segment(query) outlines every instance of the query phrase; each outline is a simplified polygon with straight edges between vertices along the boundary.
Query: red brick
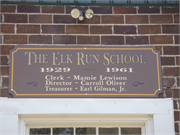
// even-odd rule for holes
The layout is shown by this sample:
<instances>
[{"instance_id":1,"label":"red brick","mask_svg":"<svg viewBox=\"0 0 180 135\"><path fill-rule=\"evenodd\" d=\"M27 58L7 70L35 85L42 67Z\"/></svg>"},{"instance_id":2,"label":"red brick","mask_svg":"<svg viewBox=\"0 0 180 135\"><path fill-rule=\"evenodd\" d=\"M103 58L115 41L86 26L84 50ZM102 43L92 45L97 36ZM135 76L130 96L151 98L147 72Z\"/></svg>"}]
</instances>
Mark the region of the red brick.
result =
<instances>
[{"instance_id":1,"label":"red brick","mask_svg":"<svg viewBox=\"0 0 180 135\"><path fill-rule=\"evenodd\" d=\"M173 36L171 35L152 35L154 36L150 36L150 44L173 44Z\"/></svg>"},{"instance_id":2,"label":"red brick","mask_svg":"<svg viewBox=\"0 0 180 135\"><path fill-rule=\"evenodd\" d=\"M112 34L112 26L90 26L90 34Z\"/></svg>"},{"instance_id":3,"label":"red brick","mask_svg":"<svg viewBox=\"0 0 180 135\"><path fill-rule=\"evenodd\" d=\"M88 25L66 25L66 34L89 34L89 29Z\"/></svg>"},{"instance_id":4,"label":"red brick","mask_svg":"<svg viewBox=\"0 0 180 135\"><path fill-rule=\"evenodd\" d=\"M177 102L179 102L179 100L173 100L173 108L176 109L177 109Z\"/></svg>"},{"instance_id":5,"label":"red brick","mask_svg":"<svg viewBox=\"0 0 180 135\"><path fill-rule=\"evenodd\" d=\"M179 55L179 48L180 50L179 46L163 46L164 55Z\"/></svg>"},{"instance_id":6,"label":"red brick","mask_svg":"<svg viewBox=\"0 0 180 135\"><path fill-rule=\"evenodd\" d=\"M8 57L6 56L0 56L0 65L8 65Z\"/></svg>"},{"instance_id":7,"label":"red brick","mask_svg":"<svg viewBox=\"0 0 180 135\"><path fill-rule=\"evenodd\" d=\"M4 43L7 44L27 44L27 36L25 35L4 35Z\"/></svg>"},{"instance_id":8,"label":"red brick","mask_svg":"<svg viewBox=\"0 0 180 135\"><path fill-rule=\"evenodd\" d=\"M162 7L162 13L164 13L168 14L169 13L170 14L175 13L179 13L179 6L170 6L172 7L168 6L170 7Z\"/></svg>"},{"instance_id":9,"label":"red brick","mask_svg":"<svg viewBox=\"0 0 180 135\"><path fill-rule=\"evenodd\" d=\"M52 44L52 36L48 35L30 35L29 38L29 43L32 44Z\"/></svg>"},{"instance_id":10,"label":"red brick","mask_svg":"<svg viewBox=\"0 0 180 135\"><path fill-rule=\"evenodd\" d=\"M159 25L139 25L138 28L138 34L160 34L161 32L161 26Z\"/></svg>"},{"instance_id":11,"label":"red brick","mask_svg":"<svg viewBox=\"0 0 180 135\"><path fill-rule=\"evenodd\" d=\"M122 25L124 26L116 25L114 27L114 34L137 34L136 31L136 26L126 26Z\"/></svg>"},{"instance_id":12,"label":"red brick","mask_svg":"<svg viewBox=\"0 0 180 135\"><path fill-rule=\"evenodd\" d=\"M174 78L162 78L162 83L163 87L168 87L168 88L173 86L175 82Z\"/></svg>"},{"instance_id":13,"label":"red brick","mask_svg":"<svg viewBox=\"0 0 180 135\"><path fill-rule=\"evenodd\" d=\"M86 11L88 8L88 6L66 6L66 13L69 14L71 13L72 9L76 9L75 8L81 11Z\"/></svg>"},{"instance_id":14,"label":"red brick","mask_svg":"<svg viewBox=\"0 0 180 135\"><path fill-rule=\"evenodd\" d=\"M150 14L155 13L160 13L160 7L156 6L156 7L142 6L141 6L139 7L138 8L138 13L152 13Z\"/></svg>"},{"instance_id":15,"label":"red brick","mask_svg":"<svg viewBox=\"0 0 180 135\"><path fill-rule=\"evenodd\" d=\"M159 51L160 51L161 56L162 54L162 46L155 46L156 50Z\"/></svg>"},{"instance_id":16,"label":"red brick","mask_svg":"<svg viewBox=\"0 0 180 135\"><path fill-rule=\"evenodd\" d=\"M176 56L176 65L180 65L180 56Z\"/></svg>"},{"instance_id":17,"label":"red brick","mask_svg":"<svg viewBox=\"0 0 180 135\"><path fill-rule=\"evenodd\" d=\"M9 77L2 77L2 86L7 86L5 87L9 86Z\"/></svg>"},{"instance_id":18,"label":"red brick","mask_svg":"<svg viewBox=\"0 0 180 135\"><path fill-rule=\"evenodd\" d=\"M126 21L124 22L127 24L144 24L148 23L148 16L146 15L126 15L125 18Z\"/></svg>"},{"instance_id":19,"label":"red brick","mask_svg":"<svg viewBox=\"0 0 180 135\"><path fill-rule=\"evenodd\" d=\"M1 5L1 12L4 13L5 12L10 13L14 13L16 9L16 6L14 5Z\"/></svg>"},{"instance_id":20,"label":"red brick","mask_svg":"<svg viewBox=\"0 0 180 135\"><path fill-rule=\"evenodd\" d=\"M2 67L1 66L0 75L4 76L2 75L7 75L5 76L9 75L9 67Z\"/></svg>"},{"instance_id":21,"label":"red brick","mask_svg":"<svg viewBox=\"0 0 180 135\"><path fill-rule=\"evenodd\" d=\"M14 29L15 25L7 24L1 24L1 32L4 33L14 33Z\"/></svg>"},{"instance_id":22,"label":"red brick","mask_svg":"<svg viewBox=\"0 0 180 135\"><path fill-rule=\"evenodd\" d=\"M162 25L162 33L176 34L179 34L179 25Z\"/></svg>"},{"instance_id":23,"label":"red brick","mask_svg":"<svg viewBox=\"0 0 180 135\"><path fill-rule=\"evenodd\" d=\"M1 89L0 93L1 91L1 96L0 94L1 97L5 97L12 98L13 97L12 94L8 93L8 89Z\"/></svg>"},{"instance_id":24,"label":"red brick","mask_svg":"<svg viewBox=\"0 0 180 135\"><path fill-rule=\"evenodd\" d=\"M64 13L64 6L53 6L47 5L49 6L42 6L42 13Z\"/></svg>"},{"instance_id":25,"label":"red brick","mask_svg":"<svg viewBox=\"0 0 180 135\"><path fill-rule=\"evenodd\" d=\"M95 15L96 14L112 14L112 6L94 6L89 8L92 9Z\"/></svg>"},{"instance_id":26,"label":"red brick","mask_svg":"<svg viewBox=\"0 0 180 135\"><path fill-rule=\"evenodd\" d=\"M173 23L173 20L172 15L150 15L150 23L159 23L157 24L162 23Z\"/></svg>"},{"instance_id":27,"label":"red brick","mask_svg":"<svg viewBox=\"0 0 180 135\"><path fill-rule=\"evenodd\" d=\"M53 43L56 44L76 44L76 36L68 35L62 35L58 36L54 36L53 39Z\"/></svg>"},{"instance_id":28,"label":"red brick","mask_svg":"<svg viewBox=\"0 0 180 135\"><path fill-rule=\"evenodd\" d=\"M176 44L180 44L180 39L179 41L180 36L178 35L174 35L175 43Z\"/></svg>"},{"instance_id":29,"label":"red brick","mask_svg":"<svg viewBox=\"0 0 180 135\"><path fill-rule=\"evenodd\" d=\"M0 14L0 22L3 22L2 18L2 14Z\"/></svg>"},{"instance_id":30,"label":"red brick","mask_svg":"<svg viewBox=\"0 0 180 135\"><path fill-rule=\"evenodd\" d=\"M53 22L56 23L76 23L76 19L72 18L70 15L54 15L54 19Z\"/></svg>"},{"instance_id":31,"label":"red brick","mask_svg":"<svg viewBox=\"0 0 180 135\"><path fill-rule=\"evenodd\" d=\"M178 133L179 133L179 124L177 123L175 123L175 132ZM177 135L179 134L174 134Z\"/></svg>"},{"instance_id":32,"label":"red brick","mask_svg":"<svg viewBox=\"0 0 180 135\"><path fill-rule=\"evenodd\" d=\"M171 97L172 99L173 95L173 90L168 88L167 88L163 90L165 91L165 97L168 98L170 98Z\"/></svg>"},{"instance_id":33,"label":"red brick","mask_svg":"<svg viewBox=\"0 0 180 135\"><path fill-rule=\"evenodd\" d=\"M0 35L0 44L2 44L2 35Z\"/></svg>"},{"instance_id":34,"label":"red brick","mask_svg":"<svg viewBox=\"0 0 180 135\"><path fill-rule=\"evenodd\" d=\"M29 22L32 23L52 23L52 15L29 15Z\"/></svg>"},{"instance_id":35,"label":"red brick","mask_svg":"<svg viewBox=\"0 0 180 135\"><path fill-rule=\"evenodd\" d=\"M102 15L102 24L123 24L124 22L124 16L120 15Z\"/></svg>"},{"instance_id":36,"label":"red brick","mask_svg":"<svg viewBox=\"0 0 180 135\"><path fill-rule=\"evenodd\" d=\"M79 21L78 19L78 24L100 24L100 16L98 15L92 15L94 16L90 19L86 19L82 21Z\"/></svg>"},{"instance_id":37,"label":"red brick","mask_svg":"<svg viewBox=\"0 0 180 135\"><path fill-rule=\"evenodd\" d=\"M179 90L180 89L173 89L173 98L179 98L180 97L179 93L180 95Z\"/></svg>"},{"instance_id":38,"label":"red brick","mask_svg":"<svg viewBox=\"0 0 180 135\"><path fill-rule=\"evenodd\" d=\"M4 22L7 23L27 23L28 18L27 20L27 14L4 14Z\"/></svg>"},{"instance_id":39,"label":"red brick","mask_svg":"<svg viewBox=\"0 0 180 135\"><path fill-rule=\"evenodd\" d=\"M164 67L164 73L163 71L164 74L162 75L167 76L179 76L179 72L180 70L179 69L180 67Z\"/></svg>"},{"instance_id":40,"label":"red brick","mask_svg":"<svg viewBox=\"0 0 180 135\"><path fill-rule=\"evenodd\" d=\"M28 33L32 34L32 33L36 34L40 34L40 25L24 25L20 24L22 25L17 25L17 33Z\"/></svg>"},{"instance_id":41,"label":"red brick","mask_svg":"<svg viewBox=\"0 0 180 135\"><path fill-rule=\"evenodd\" d=\"M100 37L98 36L77 36L77 44L100 44Z\"/></svg>"},{"instance_id":42,"label":"red brick","mask_svg":"<svg viewBox=\"0 0 180 135\"><path fill-rule=\"evenodd\" d=\"M114 12L114 14L136 14L136 7L129 6L125 7L121 6L115 6L113 10Z\"/></svg>"},{"instance_id":43,"label":"red brick","mask_svg":"<svg viewBox=\"0 0 180 135\"><path fill-rule=\"evenodd\" d=\"M174 111L174 121L179 121L180 119L179 120L180 116L180 112L178 111Z\"/></svg>"},{"instance_id":44,"label":"red brick","mask_svg":"<svg viewBox=\"0 0 180 135\"><path fill-rule=\"evenodd\" d=\"M179 15L174 15L174 23L179 23Z\"/></svg>"},{"instance_id":45,"label":"red brick","mask_svg":"<svg viewBox=\"0 0 180 135\"><path fill-rule=\"evenodd\" d=\"M1 45L0 48L1 46L0 51L1 49L1 55L9 55L9 51L14 48L14 45Z\"/></svg>"},{"instance_id":46,"label":"red brick","mask_svg":"<svg viewBox=\"0 0 180 135\"><path fill-rule=\"evenodd\" d=\"M148 44L148 36L126 36L126 44L129 45L141 45Z\"/></svg>"},{"instance_id":47,"label":"red brick","mask_svg":"<svg viewBox=\"0 0 180 135\"><path fill-rule=\"evenodd\" d=\"M161 57L161 65L175 65L175 57Z\"/></svg>"},{"instance_id":48,"label":"red brick","mask_svg":"<svg viewBox=\"0 0 180 135\"><path fill-rule=\"evenodd\" d=\"M124 36L101 36L101 44L104 45L124 45Z\"/></svg>"},{"instance_id":49,"label":"red brick","mask_svg":"<svg viewBox=\"0 0 180 135\"><path fill-rule=\"evenodd\" d=\"M17 5L17 12L22 13L40 13L40 6L30 5Z\"/></svg>"},{"instance_id":50,"label":"red brick","mask_svg":"<svg viewBox=\"0 0 180 135\"><path fill-rule=\"evenodd\" d=\"M158 96L158 98L163 98L163 93L159 93Z\"/></svg>"},{"instance_id":51,"label":"red brick","mask_svg":"<svg viewBox=\"0 0 180 135\"><path fill-rule=\"evenodd\" d=\"M64 34L65 32L65 26L63 25L42 25L42 33L56 34Z\"/></svg>"},{"instance_id":52,"label":"red brick","mask_svg":"<svg viewBox=\"0 0 180 135\"><path fill-rule=\"evenodd\" d=\"M177 79L177 87L180 87L180 78L178 76Z\"/></svg>"}]
</instances>

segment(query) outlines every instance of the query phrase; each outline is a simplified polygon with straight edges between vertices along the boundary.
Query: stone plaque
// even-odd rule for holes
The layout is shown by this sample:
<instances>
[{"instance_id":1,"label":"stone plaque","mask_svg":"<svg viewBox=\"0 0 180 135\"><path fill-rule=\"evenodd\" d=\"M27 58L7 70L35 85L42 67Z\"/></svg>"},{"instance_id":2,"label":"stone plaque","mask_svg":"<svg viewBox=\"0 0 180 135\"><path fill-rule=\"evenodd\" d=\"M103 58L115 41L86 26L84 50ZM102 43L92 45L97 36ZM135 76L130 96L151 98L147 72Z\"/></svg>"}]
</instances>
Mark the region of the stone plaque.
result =
<instances>
[{"instance_id":1,"label":"stone plaque","mask_svg":"<svg viewBox=\"0 0 180 135\"><path fill-rule=\"evenodd\" d=\"M91 97L152 97L157 97L159 92L162 92L161 79L160 53L153 47L115 47L87 46L89 47L81 46L21 46L17 46L10 52L10 71L9 92L13 94L13 97L39 97L64 97L62 98L71 97L76 97L80 98Z\"/></svg>"}]
</instances>

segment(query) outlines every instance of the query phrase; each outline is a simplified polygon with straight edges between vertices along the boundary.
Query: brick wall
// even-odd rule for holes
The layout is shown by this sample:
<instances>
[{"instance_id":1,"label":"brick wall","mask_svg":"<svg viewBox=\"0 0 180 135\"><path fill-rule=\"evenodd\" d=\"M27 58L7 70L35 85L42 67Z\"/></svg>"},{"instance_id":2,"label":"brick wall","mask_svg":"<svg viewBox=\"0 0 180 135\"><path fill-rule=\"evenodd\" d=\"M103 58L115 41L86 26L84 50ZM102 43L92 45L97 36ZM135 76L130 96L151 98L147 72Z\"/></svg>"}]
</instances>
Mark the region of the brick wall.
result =
<instances>
[{"instance_id":1,"label":"brick wall","mask_svg":"<svg viewBox=\"0 0 180 135\"><path fill-rule=\"evenodd\" d=\"M59 6L13 5L1 5L1 27L0 44L1 50L0 59L1 77L0 75L1 96L10 98L13 96L8 93L9 69L9 50L15 46L20 44L27 45L87 45L105 45L136 46L155 46L157 50L161 51L162 78L163 86L163 93L159 95L159 98L172 97L174 101L175 127L176 133L179 133L180 117L180 77L179 73L180 67L180 56L179 49L180 51L179 40L179 7L141 7L139 6L135 7L131 6L127 7L112 7L110 6L106 7L100 6L102 7L76 7L81 10L86 10L87 8L91 8L94 12L93 18L82 22L73 19L70 15L71 9L76 8L72 6Z\"/></svg>"}]
</instances>

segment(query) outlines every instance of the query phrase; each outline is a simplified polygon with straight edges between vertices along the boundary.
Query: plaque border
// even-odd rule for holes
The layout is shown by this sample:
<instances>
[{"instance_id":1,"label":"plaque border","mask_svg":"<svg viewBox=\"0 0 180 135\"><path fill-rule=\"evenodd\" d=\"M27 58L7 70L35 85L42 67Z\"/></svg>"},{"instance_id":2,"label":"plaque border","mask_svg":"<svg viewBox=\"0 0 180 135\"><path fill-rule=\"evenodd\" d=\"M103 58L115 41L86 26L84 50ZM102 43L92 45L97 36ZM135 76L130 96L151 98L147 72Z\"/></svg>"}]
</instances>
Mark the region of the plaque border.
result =
<instances>
[{"instance_id":1,"label":"plaque border","mask_svg":"<svg viewBox=\"0 0 180 135\"><path fill-rule=\"evenodd\" d=\"M159 61L158 52L157 54L153 49L155 48L115 48L117 47L113 48L109 47L111 48L106 47L108 48L90 48L86 47L82 48L67 48L63 46L65 48L18 48L14 51L12 51L12 63L11 67L12 65L11 72L11 91L17 96L49 96L47 95L52 96L88 96L86 95L91 96L106 96L104 95L109 96L107 95L112 96L116 96L120 95L129 96L155 96L157 92L161 90L160 78L160 74ZM82 94L18 94L13 88L13 79L14 75L13 77L14 67L14 54L19 50L55 50L53 49L60 50L151 50L155 55L156 53L157 62L158 83L158 87L160 87L152 94L86 94L88 93Z\"/></svg>"}]
</instances>

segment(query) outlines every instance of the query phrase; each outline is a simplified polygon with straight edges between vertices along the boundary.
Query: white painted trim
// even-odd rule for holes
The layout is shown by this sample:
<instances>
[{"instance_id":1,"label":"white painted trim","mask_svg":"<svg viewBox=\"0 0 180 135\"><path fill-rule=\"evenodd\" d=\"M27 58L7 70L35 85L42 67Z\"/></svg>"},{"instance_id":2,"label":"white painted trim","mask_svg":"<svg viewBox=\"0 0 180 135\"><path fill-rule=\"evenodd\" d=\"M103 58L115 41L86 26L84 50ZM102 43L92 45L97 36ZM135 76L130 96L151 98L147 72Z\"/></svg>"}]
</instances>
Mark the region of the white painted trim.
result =
<instances>
[{"instance_id":1,"label":"white painted trim","mask_svg":"<svg viewBox=\"0 0 180 135\"><path fill-rule=\"evenodd\" d=\"M25 98L27 99L0 98L0 109L1 113L0 121L1 125L0 130L0 135L25 135L25 133L28 135L29 128L34 127L47 127L60 126L64 125L65 126L69 125L73 126L97 126L95 127L102 126L126 126L140 126L143 130L145 135L174 135L174 122L173 103L173 99L140 99L128 98L124 99L112 98L65 98L62 99L54 98L49 99L47 98Z\"/></svg>"}]
</instances>

